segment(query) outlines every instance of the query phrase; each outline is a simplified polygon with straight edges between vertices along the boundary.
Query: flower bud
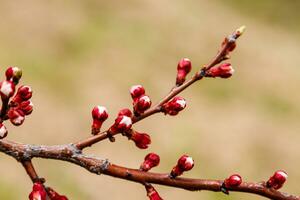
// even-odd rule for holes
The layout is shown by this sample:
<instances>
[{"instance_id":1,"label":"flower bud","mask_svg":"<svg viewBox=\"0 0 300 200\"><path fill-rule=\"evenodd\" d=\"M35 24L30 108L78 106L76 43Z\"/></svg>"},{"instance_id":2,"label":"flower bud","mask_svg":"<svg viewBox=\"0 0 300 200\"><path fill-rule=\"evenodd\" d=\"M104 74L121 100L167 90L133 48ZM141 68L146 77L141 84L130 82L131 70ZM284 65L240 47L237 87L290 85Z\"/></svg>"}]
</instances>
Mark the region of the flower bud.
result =
<instances>
[{"instance_id":1,"label":"flower bud","mask_svg":"<svg viewBox=\"0 0 300 200\"><path fill-rule=\"evenodd\" d=\"M145 111L151 107L151 103L152 103L149 97L150 96L144 95L136 99L136 101L134 103L134 109L135 113L140 114L144 113Z\"/></svg>"},{"instance_id":2,"label":"flower bud","mask_svg":"<svg viewBox=\"0 0 300 200\"><path fill-rule=\"evenodd\" d=\"M186 107L186 100L184 98L180 97L174 97L172 100L163 105L163 112L166 114L172 115L176 115L182 110Z\"/></svg>"},{"instance_id":3,"label":"flower bud","mask_svg":"<svg viewBox=\"0 0 300 200\"><path fill-rule=\"evenodd\" d=\"M3 125L5 124L0 123L0 139L2 139L6 137L8 133L7 128Z\"/></svg>"},{"instance_id":4,"label":"flower bud","mask_svg":"<svg viewBox=\"0 0 300 200\"><path fill-rule=\"evenodd\" d=\"M214 77L212 78L218 77L223 78L227 78L231 77L234 72L234 70L231 65L230 63L223 63L223 64L216 66L213 67L206 71L206 77Z\"/></svg>"},{"instance_id":5,"label":"flower bud","mask_svg":"<svg viewBox=\"0 0 300 200\"><path fill-rule=\"evenodd\" d=\"M32 96L32 90L30 86L23 86L25 85L19 87L17 92L15 96L12 101L16 103L21 103L22 101L26 101L30 99Z\"/></svg>"},{"instance_id":6,"label":"flower bud","mask_svg":"<svg viewBox=\"0 0 300 200\"><path fill-rule=\"evenodd\" d=\"M22 76L22 70L17 67L9 67L6 71L5 76L6 74L6 78L8 81L12 81L16 84L18 83Z\"/></svg>"},{"instance_id":7,"label":"flower bud","mask_svg":"<svg viewBox=\"0 0 300 200\"><path fill-rule=\"evenodd\" d=\"M135 85L133 86L132 86L130 90L130 95L131 93L132 99L136 100L135 99L140 97L141 96L145 94L145 90L143 86L139 85Z\"/></svg>"},{"instance_id":8,"label":"flower bud","mask_svg":"<svg viewBox=\"0 0 300 200\"><path fill-rule=\"evenodd\" d=\"M129 109L125 108L123 109L121 109L118 114L118 116L123 116L123 115L131 118L132 117L132 113Z\"/></svg>"},{"instance_id":9,"label":"flower bud","mask_svg":"<svg viewBox=\"0 0 300 200\"><path fill-rule=\"evenodd\" d=\"M19 107L20 111L21 109L25 115L28 115L32 113L33 109L33 103L29 100L25 101L24 101L20 103Z\"/></svg>"},{"instance_id":10,"label":"flower bud","mask_svg":"<svg viewBox=\"0 0 300 200\"><path fill-rule=\"evenodd\" d=\"M49 187L47 188L48 194L51 200L68 200L68 198L66 196L58 194L57 192L52 189L52 188Z\"/></svg>"},{"instance_id":11,"label":"flower bud","mask_svg":"<svg viewBox=\"0 0 300 200\"><path fill-rule=\"evenodd\" d=\"M148 196L150 200L163 200L159 195L159 194L152 185L148 184L149 185L145 186L147 192L147 196Z\"/></svg>"},{"instance_id":12,"label":"flower bud","mask_svg":"<svg viewBox=\"0 0 300 200\"><path fill-rule=\"evenodd\" d=\"M191 70L192 67L191 62L188 58L184 58L180 60L177 66L177 71L176 84L179 85L183 84L185 81L187 75Z\"/></svg>"},{"instance_id":13,"label":"flower bud","mask_svg":"<svg viewBox=\"0 0 300 200\"><path fill-rule=\"evenodd\" d=\"M225 179L224 184L225 188L237 187L238 186L242 183L242 179L240 175L236 174L232 175L229 178Z\"/></svg>"},{"instance_id":14,"label":"flower bud","mask_svg":"<svg viewBox=\"0 0 300 200\"><path fill-rule=\"evenodd\" d=\"M140 169L140 170L144 171L148 171L154 167L158 166L160 162L160 159L159 155L158 155L154 153L149 153L149 155L148 153L144 159L144 162L141 164Z\"/></svg>"},{"instance_id":15,"label":"flower bud","mask_svg":"<svg viewBox=\"0 0 300 200\"><path fill-rule=\"evenodd\" d=\"M192 169L194 165L194 160L192 159L193 158L186 155L182 155L178 161L177 165L174 167L173 168L170 174L171 177L174 178L183 174L184 171L188 171Z\"/></svg>"},{"instance_id":16,"label":"flower bud","mask_svg":"<svg viewBox=\"0 0 300 200\"><path fill-rule=\"evenodd\" d=\"M148 148L149 144L151 144L151 139L149 135L145 133L140 133L136 131L132 131L130 136L129 137L130 140L134 141L136 146L141 149L145 149Z\"/></svg>"},{"instance_id":17,"label":"flower bud","mask_svg":"<svg viewBox=\"0 0 300 200\"><path fill-rule=\"evenodd\" d=\"M276 190L280 189L284 184L287 179L288 176L286 172L282 170L277 170L279 171L276 171L272 177L271 176L267 182L267 187L274 188Z\"/></svg>"},{"instance_id":18,"label":"flower bud","mask_svg":"<svg viewBox=\"0 0 300 200\"><path fill-rule=\"evenodd\" d=\"M123 133L129 130L132 126L132 119L129 117L125 115L121 115L119 116L115 119L115 123L111 126L108 132L111 133Z\"/></svg>"},{"instance_id":19,"label":"flower bud","mask_svg":"<svg viewBox=\"0 0 300 200\"><path fill-rule=\"evenodd\" d=\"M32 191L29 195L29 199L32 200L46 200L47 194L45 190L43 185L40 183L34 183L32 190Z\"/></svg>"},{"instance_id":20,"label":"flower bud","mask_svg":"<svg viewBox=\"0 0 300 200\"><path fill-rule=\"evenodd\" d=\"M25 115L22 110L15 108L11 108L10 110L9 108L8 115L7 113L8 117L13 125L17 126L21 125L24 121L25 119Z\"/></svg>"},{"instance_id":21,"label":"flower bud","mask_svg":"<svg viewBox=\"0 0 300 200\"><path fill-rule=\"evenodd\" d=\"M102 106L97 106L93 108L92 113L93 122L92 125L92 134L94 134L94 135L100 132L101 127L103 123L108 117L108 113L106 108Z\"/></svg>"},{"instance_id":22,"label":"flower bud","mask_svg":"<svg viewBox=\"0 0 300 200\"><path fill-rule=\"evenodd\" d=\"M13 96L15 91L15 84L13 82L9 81L4 81L0 82L0 92L2 99L7 99Z\"/></svg>"}]
</instances>

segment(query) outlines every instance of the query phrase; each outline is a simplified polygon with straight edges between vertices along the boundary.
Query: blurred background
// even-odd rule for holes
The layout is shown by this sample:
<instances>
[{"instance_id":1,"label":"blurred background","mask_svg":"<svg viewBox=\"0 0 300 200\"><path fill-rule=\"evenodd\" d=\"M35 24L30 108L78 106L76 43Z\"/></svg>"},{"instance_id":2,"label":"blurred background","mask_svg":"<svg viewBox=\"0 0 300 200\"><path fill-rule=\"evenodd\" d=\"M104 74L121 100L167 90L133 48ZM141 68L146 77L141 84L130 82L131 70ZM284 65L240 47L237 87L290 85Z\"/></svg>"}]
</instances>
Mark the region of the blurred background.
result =
<instances>
[{"instance_id":1,"label":"blurred background","mask_svg":"<svg viewBox=\"0 0 300 200\"><path fill-rule=\"evenodd\" d=\"M29 84L34 90L33 102L35 106L33 114L27 118L23 126L13 127L9 125L9 139L24 143L45 144L61 144L73 142L89 136L91 121L90 112L94 105L105 105L109 110L110 118L105 127L112 123L119 109L131 106L131 100L128 90L133 84L142 84L154 103L167 93L175 81L177 61L186 56L192 60L194 72L209 61L215 54L223 38L242 25L247 25L247 32L239 39L237 49L233 52L231 62L237 71L230 80L218 79L206 79L194 85L182 94L188 100L188 107L176 117L167 117L160 114L150 117L134 126L137 130L150 133L153 143L148 150L138 150L131 141L118 135L115 144L105 141L84 152L108 159L113 163L133 168L137 168L147 153L156 151L161 157L161 165L152 171L159 172L169 172L180 156L185 153L191 155L195 161L195 168L184 176L202 178L223 179L233 173L240 173L245 181L257 181L266 180L276 169L284 169L289 173L289 180L282 190L296 195L300 193L299 183L300 99L299 87L300 81L300 25L300 1L270 0L259 1L233 0L224 1L218 0L165 0L155 1L151 0L103 1L92 0L78 1L65 0L39 1L35 0L19 1L10 1L0 0L0 63L2 76L8 66L18 66L23 69L22 84ZM58 161L35 159L34 163L39 175L47 179L47 185L68 196L70 200L127 199L146 199L144 188L137 184L105 176L96 176L79 167ZM27 200L32 185L22 167L11 158L0 154L0 199ZM161 186L155 186L163 198L172 200L187 199L208 199L255 200L264 198L248 194L233 193L229 196L212 192L192 192Z\"/></svg>"}]
</instances>

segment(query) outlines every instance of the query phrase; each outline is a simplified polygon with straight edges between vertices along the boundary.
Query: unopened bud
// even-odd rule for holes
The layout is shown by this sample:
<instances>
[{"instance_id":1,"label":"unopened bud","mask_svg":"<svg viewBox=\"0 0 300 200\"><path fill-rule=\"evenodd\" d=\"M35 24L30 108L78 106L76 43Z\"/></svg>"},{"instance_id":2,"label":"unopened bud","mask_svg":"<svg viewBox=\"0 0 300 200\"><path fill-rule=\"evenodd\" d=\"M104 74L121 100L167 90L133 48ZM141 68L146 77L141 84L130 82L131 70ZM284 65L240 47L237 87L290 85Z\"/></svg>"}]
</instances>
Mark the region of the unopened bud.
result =
<instances>
[{"instance_id":1,"label":"unopened bud","mask_svg":"<svg viewBox=\"0 0 300 200\"><path fill-rule=\"evenodd\" d=\"M132 131L130 136L129 137L130 140L134 141L135 145L139 148L141 149L145 149L148 148L148 147L151 143L151 139L149 135L145 133L140 133L136 131Z\"/></svg>"},{"instance_id":2,"label":"unopened bud","mask_svg":"<svg viewBox=\"0 0 300 200\"><path fill-rule=\"evenodd\" d=\"M132 119L130 117L123 115L118 116L115 120L115 123L111 126L108 132L113 133L123 133L129 130L132 126Z\"/></svg>"},{"instance_id":3,"label":"unopened bud","mask_svg":"<svg viewBox=\"0 0 300 200\"><path fill-rule=\"evenodd\" d=\"M3 125L5 124L0 123L0 139L2 139L6 137L8 133L7 128Z\"/></svg>"},{"instance_id":4,"label":"unopened bud","mask_svg":"<svg viewBox=\"0 0 300 200\"><path fill-rule=\"evenodd\" d=\"M231 65L230 63L224 63L218 66L215 66L206 71L206 77L213 77L213 78L217 77L224 78L228 78L232 76L234 72L234 70Z\"/></svg>"},{"instance_id":5,"label":"unopened bud","mask_svg":"<svg viewBox=\"0 0 300 200\"><path fill-rule=\"evenodd\" d=\"M46 200L47 196L47 194L45 190L43 185L40 183L34 183L32 190L32 191L29 195L29 199L32 200Z\"/></svg>"},{"instance_id":6,"label":"unopened bud","mask_svg":"<svg viewBox=\"0 0 300 200\"><path fill-rule=\"evenodd\" d=\"M33 103L29 100L25 101L22 101L19 106L18 108L22 110L25 115L28 115L32 113L33 109Z\"/></svg>"},{"instance_id":7,"label":"unopened bud","mask_svg":"<svg viewBox=\"0 0 300 200\"><path fill-rule=\"evenodd\" d=\"M192 67L191 62L188 58L184 58L180 60L177 66L177 70L176 85L180 85L184 83L187 75L191 70Z\"/></svg>"},{"instance_id":8,"label":"unopened bud","mask_svg":"<svg viewBox=\"0 0 300 200\"><path fill-rule=\"evenodd\" d=\"M276 190L280 189L284 184L287 179L288 176L286 172L282 170L277 170L279 171L276 171L272 177L271 176L267 182L267 187L274 188Z\"/></svg>"},{"instance_id":9,"label":"unopened bud","mask_svg":"<svg viewBox=\"0 0 300 200\"><path fill-rule=\"evenodd\" d=\"M239 186L242 182L242 179L240 175L239 174L236 174L232 175L226 179L225 178L224 184L225 188L230 188Z\"/></svg>"},{"instance_id":10,"label":"unopened bud","mask_svg":"<svg viewBox=\"0 0 300 200\"><path fill-rule=\"evenodd\" d=\"M149 184L145 186L147 192L147 196L148 196L150 200L163 200L160 196L159 194L152 185Z\"/></svg>"},{"instance_id":11,"label":"unopened bud","mask_svg":"<svg viewBox=\"0 0 300 200\"><path fill-rule=\"evenodd\" d=\"M4 81L0 82L0 92L1 96L3 99L7 99L13 96L15 91L15 84L11 81Z\"/></svg>"},{"instance_id":12,"label":"unopened bud","mask_svg":"<svg viewBox=\"0 0 300 200\"><path fill-rule=\"evenodd\" d=\"M130 95L131 93L132 99L136 100L135 99L140 97L141 96L145 94L145 90L143 86L139 85L135 85L133 86L132 86L130 90Z\"/></svg>"},{"instance_id":13,"label":"unopened bud","mask_svg":"<svg viewBox=\"0 0 300 200\"><path fill-rule=\"evenodd\" d=\"M186 100L184 98L180 97L174 97L172 100L163 105L163 111L165 114L172 115L176 115L182 110L186 107Z\"/></svg>"},{"instance_id":14,"label":"unopened bud","mask_svg":"<svg viewBox=\"0 0 300 200\"><path fill-rule=\"evenodd\" d=\"M145 111L151 107L151 103L152 103L149 97L150 96L144 95L136 99L136 101L134 103L134 109L135 113L140 114L144 113Z\"/></svg>"},{"instance_id":15,"label":"unopened bud","mask_svg":"<svg viewBox=\"0 0 300 200\"><path fill-rule=\"evenodd\" d=\"M25 119L25 115L22 110L14 108L10 108L12 109L9 109L8 114L7 114L10 120L13 125L17 126L21 125L24 121Z\"/></svg>"},{"instance_id":16,"label":"unopened bud","mask_svg":"<svg viewBox=\"0 0 300 200\"><path fill-rule=\"evenodd\" d=\"M108 117L108 113L106 108L102 106L97 106L93 108L92 113L93 122L92 125L92 134L94 134L94 135L100 132L101 127L103 123Z\"/></svg>"},{"instance_id":17,"label":"unopened bud","mask_svg":"<svg viewBox=\"0 0 300 200\"><path fill-rule=\"evenodd\" d=\"M126 116L131 118L132 116L132 112L127 108L123 108L125 109L121 109L118 113L118 116Z\"/></svg>"},{"instance_id":18,"label":"unopened bud","mask_svg":"<svg viewBox=\"0 0 300 200\"><path fill-rule=\"evenodd\" d=\"M188 171L192 169L194 165L194 160L192 159L193 158L186 155L182 155L184 156L181 156L177 163L178 164L174 167L173 168L170 174L171 177L174 178L183 174L183 172Z\"/></svg>"},{"instance_id":19,"label":"unopened bud","mask_svg":"<svg viewBox=\"0 0 300 200\"><path fill-rule=\"evenodd\" d=\"M6 74L6 79L9 81L11 81L15 83L16 84L18 83L22 76L22 70L20 68L16 67L9 67L6 71L5 76Z\"/></svg>"},{"instance_id":20,"label":"unopened bud","mask_svg":"<svg viewBox=\"0 0 300 200\"><path fill-rule=\"evenodd\" d=\"M140 170L144 171L148 171L154 167L158 166L160 161L160 159L159 155L158 155L154 153L149 153L149 155L148 153L144 159L144 162L141 164L140 169Z\"/></svg>"},{"instance_id":21,"label":"unopened bud","mask_svg":"<svg viewBox=\"0 0 300 200\"><path fill-rule=\"evenodd\" d=\"M47 190L49 196L51 200L68 200L68 198L66 196L58 194L57 192L52 189L53 188L48 187Z\"/></svg>"},{"instance_id":22,"label":"unopened bud","mask_svg":"<svg viewBox=\"0 0 300 200\"><path fill-rule=\"evenodd\" d=\"M15 96L12 101L15 103L21 103L22 101L26 101L30 99L32 96L32 90L30 86L24 86L24 85L19 87Z\"/></svg>"}]
</instances>

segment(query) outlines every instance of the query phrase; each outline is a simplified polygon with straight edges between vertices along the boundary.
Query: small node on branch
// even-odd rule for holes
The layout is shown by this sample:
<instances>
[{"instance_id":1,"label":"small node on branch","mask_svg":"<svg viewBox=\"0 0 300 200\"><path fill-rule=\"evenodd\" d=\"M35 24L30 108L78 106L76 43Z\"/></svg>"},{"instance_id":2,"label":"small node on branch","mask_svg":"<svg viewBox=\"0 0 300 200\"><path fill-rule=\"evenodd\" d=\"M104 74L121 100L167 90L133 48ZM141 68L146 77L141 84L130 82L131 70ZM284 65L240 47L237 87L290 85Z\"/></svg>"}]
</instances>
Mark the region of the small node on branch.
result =
<instances>
[{"instance_id":1,"label":"small node on branch","mask_svg":"<svg viewBox=\"0 0 300 200\"><path fill-rule=\"evenodd\" d=\"M145 171L146 173L148 171L154 167L158 166L160 162L160 158L159 155L158 155L154 153L150 153L145 156L144 161L141 165L140 168L141 171Z\"/></svg>"},{"instance_id":2,"label":"small node on branch","mask_svg":"<svg viewBox=\"0 0 300 200\"><path fill-rule=\"evenodd\" d=\"M183 174L183 172L191 170L194 166L194 162L193 158L188 156L189 155L184 155L180 157L178 161L176 166L174 166L170 174L170 177L173 178L174 178Z\"/></svg>"},{"instance_id":3,"label":"small node on branch","mask_svg":"<svg viewBox=\"0 0 300 200\"><path fill-rule=\"evenodd\" d=\"M190 71L191 71L192 67L191 61L187 58L185 58L181 59L178 63L177 68L177 70L176 85L179 86L183 84L185 82L186 78L186 77Z\"/></svg>"},{"instance_id":4,"label":"small node on branch","mask_svg":"<svg viewBox=\"0 0 300 200\"><path fill-rule=\"evenodd\" d=\"M274 176L271 176L267 182L267 187L272 188L276 190L280 189L284 184L286 181L288 176L286 172L282 170L280 170L276 171L273 175Z\"/></svg>"}]
</instances>

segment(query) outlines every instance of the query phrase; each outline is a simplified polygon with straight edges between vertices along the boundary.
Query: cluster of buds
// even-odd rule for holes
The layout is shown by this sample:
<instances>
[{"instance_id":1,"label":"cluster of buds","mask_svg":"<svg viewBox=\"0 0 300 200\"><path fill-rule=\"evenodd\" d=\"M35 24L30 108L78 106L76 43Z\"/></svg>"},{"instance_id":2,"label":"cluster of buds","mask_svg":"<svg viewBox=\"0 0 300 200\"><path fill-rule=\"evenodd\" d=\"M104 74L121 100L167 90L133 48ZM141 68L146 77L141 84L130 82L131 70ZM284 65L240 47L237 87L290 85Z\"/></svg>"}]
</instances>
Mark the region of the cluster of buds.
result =
<instances>
[{"instance_id":1,"label":"cluster of buds","mask_svg":"<svg viewBox=\"0 0 300 200\"><path fill-rule=\"evenodd\" d=\"M93 135L95 135L99 133L102 125L104 121L108 118L108 113L106 108L102 106L97 106L93 108L92 113L93 123L92 121L91 131Z\"/></svg>"},{"instance_id":2,"label":"cluster of buds","mask_svg":"<svg viewBox=\"0 0 300 200\"><path fill-rule=\"evenodd\" d=\"M139 85L135 85L131 87L130 92L131 96L133 100L133 107L134 113L135 115L139 115L143 113L148 109L151 107L151 100L149 96L145 94L145 90L143 86Z\"/></svg>"},{"instance_id":3,"label":"cluster of buds","mask_svg":"<svg viewBox=\"0 0 300 200\"><path fill-rule=\"evenodd\" d=\"M141 171L145 171L146 173L148 171L154 167L158 166L160 162L160 158L159 155L158 155L154 153L150 153L145 156L144 161L141 165L140 168Z\"/></svg>"},{"instance_id":4,"label":"cluster of buds","mask_svg":"<svg viewBox=\"0 0 300 200\"><path fill-rule=\"evenodd\" d=\"M0 139L2 139L6 137L8 133L7 128L3 125L5 124L0 123Z\"/></svg>"},{"instance_id":5,"label":"cluster of buds","mask_svg":"<svg viewBox=\"0 0 300 200\"><path fill-rule=\"evenodd\" d=\"M147 193L147 197L148 196L150 200L163 200L160 196L159 194L151 184L147 184L145 187Z\"/></svg>"},{"instance_id":6,"label":"cluster of buds","mask_svg":"<svg viewBox=\"0 0 300 200\"><path fill-rule=\"evenodd\" d=\"M173 178L174 178L183 174L183 172L191 170L194 166L194 162L193 158L186 155L184 155L180 157L178 161L176 166L174 167L173 168L170 174L170 177Z\"/></svg>"},{"instance_id":7,"label":"cluster of buds","mask_svg":"<svg viewBox=\"0 0 300 200\"><path fill-rule=\"evenodd\" d=\"M126 137L127 135L128 139L133 141L138 148L143 149L147 149L150 144L151 144L151 140L150 136L146 133L140 133L136 131L131 129L130 131L127 131Z\"/></svg>"},{"instance_id":8,"label":"cluster of buds","mask_svg":"<svg viewBox=\"0 0 300 200\"><path fill-rule=\"evenodd\" d=\"M32 200L46 200L47 196L47 193L43 185L44 184L38 183L34 183L31 193L29 195L29 199Z\"/></svg>"},{"instance_id":9,"label":"cluster of buds","mask_svg":"<svg viewBox=\"0 0 300 200\"><path fill-rule=\"evenodd\" d=\"M52 189L53 188L48 187L47 189L48 195L51 200L68 200L68 198L66 196L58 194L57 192Z\"/></svg>"},{"instance_id":10,"label":"cluster of buds","mask_svg":"<svg viewBox=\"0 0 300 200\"><path fill-rule=\"evenodd\" d=\"M2 119L10 119L11 123L17 126L21 125L25 121L25 116L30 114L33 110L33 105L30 99L32 96L32 89L28 86L20 86L15 95L16 86L19 82L22 75L22 71L17 67L10 67L5 71L6 79L0 83L0 93L2 101L3 107L8 109L2 109L1 113ZM3 128L1 130L2 133L0 138L6 137L7 131ZM9 100L12 96L12 100L10 102ZM1 127L4 127L2 123Z\"/></svg>"},{"instance_id":11,"label":"cluster of buds","mask_svg":"<svg viewBox=\"0 0 300 200\"><path fill-rule=\"evenodd\" d=\"M213 78L217 77L224 78L228 78L232 76L234 72L234 70L231 65L230 63L223 63L217 66L215 66L207 70L205 76L208 77L213 77Z\"/></svg>"},{"instance_id":12,"label":"cluster of buds","mask_svg":"<svg viewBox=\"0 0 300 200\"><path fill-rule=\"evenodd\" d=\"M26 115L30 115L32 113L33 109L33 104L30 100L30 99L32 96L32 91L30 87L28 86L20 86L16 94L10 103L10 107L8 111L7 115L11 122L13 124L17 126L21 125L24 122L25 118Z\"/></svg>"},{"instance_id":13,"label":"cluster of buds","mask_svg":"<svg viewBox=\"0 0 300 200\"><path fill-rule=\"evenodd\" d=\"M288 176L286 172L282 170L279 170L275 172L273 176L271 176L267 182L267 187L272 188L276 190L280 189L284 184L287 179Z\"/></svg>"},{"instance_id":14,"label":"cluster of buds","mask_svg":"<svg viewBox=\"0 0 300 200\"><path fill-rule=\"evenodd\" d=\"M182 110L186 107L186 100L184 98L177 96L178 97L174 97L173 99L166 103L162 106L162 110L165 114L172 115L172 116L176 115Z\"/></svg>"},{"instance_id":15,"label":"cluster of buds","mask_svg":"<svg viewBox=\"0 0 300 200\"><path fill-rule=\"evenodd\" d=\"M128 109L126 108L119 111L118 116L115 120L114 124L110 127L108 131L110 134L123 133L124 133L130 130L132 126L132 112Z\"/></svg>"},{"instance_id":16,"label":"cluster of buds","mask_svg":"<svg viewBox=\"0 0 300 200\"><path fill-rule=\"evenodd\" d=\"M177 70L176 85L179 86L183 84L185 82L187 74L191 71L192 67L191 61L187 58L185 58L181 59L178 63L177 68Z\"/></svg>"}]
</instances>

